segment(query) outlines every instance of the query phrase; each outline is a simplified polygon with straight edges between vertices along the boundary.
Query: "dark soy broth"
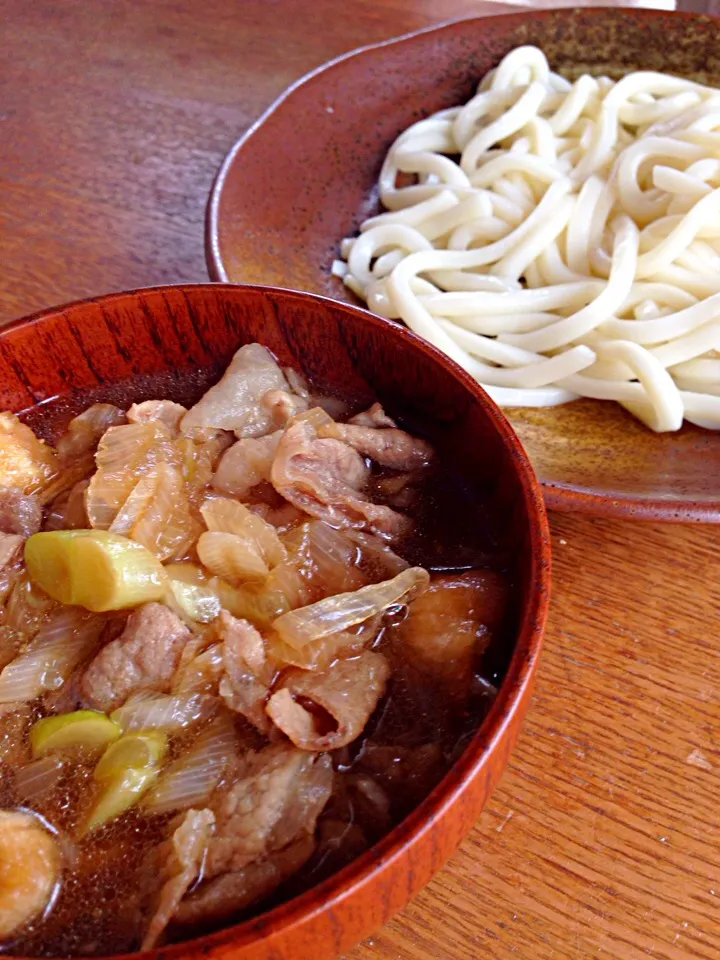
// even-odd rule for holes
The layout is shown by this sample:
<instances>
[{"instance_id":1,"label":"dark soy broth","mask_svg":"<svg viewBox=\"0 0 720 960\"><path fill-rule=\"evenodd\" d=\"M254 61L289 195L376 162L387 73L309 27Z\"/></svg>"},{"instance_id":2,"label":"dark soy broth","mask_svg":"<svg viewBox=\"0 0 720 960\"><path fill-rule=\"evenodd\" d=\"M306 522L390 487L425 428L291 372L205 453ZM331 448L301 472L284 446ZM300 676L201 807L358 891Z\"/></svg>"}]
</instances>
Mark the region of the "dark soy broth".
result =
<instances>
[{"instance_id":1,"label":"dark soy broth","mask_svg":"<svg viewBox=\"0 0 720 960\"><path fill-rule=\"evenodd\" d=\"M487 569L504 578L510 592L502 624L479 634L470 681L460 688L418 667L414 656L407 656L400 641L408 610L401 605L387 612L372 648L386 655L391 667L390 681L360 736L353 742L332 752L335 774L333 792L317 823L317 849L303 867L269 896L224 923L259 913L309 888L362 853L394 827L437 785L479 726L491 704L509 660L515 623L510 564L488 505L453 465L438 458L427 470L407 481L395 472L373 467L368 498L404 511L416 521L412 535L392 545L395 552L414 565L445 574ZM80 956L105 955L138 949L141 936L137 875L146 853L167 837L172 814L149 816L136 807L85 838L77 839L77 826L93 795L93 759L79 750L64 756L62 776L48 793L25 803L14 788L14 767L28 755L27 741L17 742L17 721L12 712L0 713L0 808L32 808L58 832L65 860L56 899L46 914L1 948L9 954L28 956ZM95 401L110 402L124 409L132 402L161 397L191 404L221 371L169 373L91 390L84 395L50 401L23 413L23 420L45 439L55 441L73 416ZM257 747L264 741L240 716L235 721L241 744ZM169 927L169 942L211 929L218 924L197 924L189 928ZM186 748L197 732L171 739L171 756ZM34 719L45 715L48 707L38 700L29 705ZM252 497L273 501L273 490L254 490ZM355 413L358 407L350 402L345 409Z\"/></svg>"}]
</instances>

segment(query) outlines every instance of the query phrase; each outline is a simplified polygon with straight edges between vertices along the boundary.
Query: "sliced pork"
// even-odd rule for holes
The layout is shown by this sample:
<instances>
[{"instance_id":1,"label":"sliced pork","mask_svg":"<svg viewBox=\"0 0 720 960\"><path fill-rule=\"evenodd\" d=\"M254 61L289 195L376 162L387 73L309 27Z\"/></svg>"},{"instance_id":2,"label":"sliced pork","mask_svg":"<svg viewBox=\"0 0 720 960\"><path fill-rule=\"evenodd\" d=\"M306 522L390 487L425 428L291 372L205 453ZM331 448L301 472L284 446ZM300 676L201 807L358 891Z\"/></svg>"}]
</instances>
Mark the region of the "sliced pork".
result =
<instances>
[{"instance_id":1,"label":"sliced pork","mask_svg":"<svg viewBox=\"0 0 720 960\"><path fill-rule=\"evenodd\" d=\"M413 471L426 466L432 458L433 452L429 444L397 428L389 428L377 429L373 427L351 424L334 423L319 428L318 436L338 439L347 444L364 456L368 457L380 465L392 469L402 471Z\"/></svg>"},{"instance_id":2,"label":"sliced pork","mask_svg":"<svg viewBox=\"0 0 720 960\"><path fill-rule=\"evenodd\" d=\"M149 602L133 611L121 635L104 647L90 663L80 683L81 695L86 706L106 713L123 704L130 694L140 690L154 690L160 692L168 692L183 649L192 634L187 626L163 604Z\"/></svg>"},{"instance_id":3,"label":"sliced pork","mask_svg":"<svg viewBox=\"0 0 720 960\"><path fill-rule=\"evenodd\" d=\"M222 455L212 479L212 487L219 492L242 498L261 482L269 480L273 461L283 432L278 430L263 437L238 440Z\"/></svg>"},{"instance_id":4,"label":"sliced pork","mask_svg":"<svg viewBox=\"0 0 720 960\"><path fill-rule=\"evenodd\" d=\"M159 893L152 897L154 911L144 935L140 949L149 950L156 946L174 915L182 899L190 888L199 879L215 821L214 814L209 810L189 810L182 818L169 840L154 849L144 863L141 884L150 893L157 891L160 883Z\"/></svg>"},{"instance_id":5,"label":"sliced pork","mask_svg":"<svg viewBox=\"0 0 720 960\"><path fill-rule=\"evenodd\" d=\"M299 421L290 425L282 435L271 470L270 479L278 493L301 510L339 528L351 527L365 529L389 538L408 531L409 519L387 507L370 503L362 491L367 483L369 471L364 459L351 447L339 440L318 438L315 428L307 421Z\"/></svg>"},{"instance_id":6,"label":"sliced pork","mask_svg":"<svg viewBox=\"0 0 720 960\"><path fill-rule=\"evenodd\" d=\"M15 488L1 488L0 493L0 532L25 537L32 535L40 530L42 519L42 508L38 497L33 494L24 494Z\"/></svg>"},{"instance_id":7,"label":"sliced pork","mask_svg":"<svg viewBox=\"0 0 720 960\"><path fill-rule=\"evenodd\" d=\"M181 423L182 432L188 434L195 428L212 427L233 431L238 438L260 437L273 430L273 411L261 403L263 396L273 390L289 390L289 385L283 373L270 352L259 344L250 344L242 347L237 351L221 380L207 391L198 403L194 405L184 417Z\"/></svg>"},{"instance_id":8,"label":"sliced pork","mask_svg":"<svg viewBox=\"0 0 720 960\"><path fill-rule=\"evenodd\" d=\"M296 746L304 750L315 751L333 750L354 741L362 732L385 689L390 671L387 661L381 654L366 650L354 659L338 660L325 672L316 674L300 670L289 671L267 705L267 713Z\"/></svg>"},{"instance_id":9,"label":"sliced pork","mask_svg":"<svg viewBox=\"0 0 720 960\"><path fill-rule=\"evenodd\" d=\"M260 633L246 620L238 619L222 610L217 629L223 644L223 662L225 673L219 684L219 693L227 705L234 711L241 714L261 732L266 733L270 730L270 723L263 707L269 692L267 684L260 678L268 679L267 672L264 641Z\"/></svg>"},{"instance_id":10,"label":"sliced pork","mask_svg":"<svg viewBox=\"0 0 720 960\"><path fill-rule=\"evenodd\" d=\"M313 756L290 745L280 744L267 747L259 752L248 752L241 758L233 784L220 794L212 806L216 818L217 828L208 851L206 874L208 878L240 869L249 863L287 845L301 832L310 833L331 792L333 775L330 758L326 756Z\"/></svg>"},{"instance_id":11,"label":"sliced pork","mask_svg":"<svg viewBox=\"0 0 720 960\"><path fill-rule=\"evenodd\" d=\"M175 437L179 432L180 423L187 412L186 408L180 404L169 400L149 400L140 403L131 405L128 410L126 415L129 422L135 423L153 421L159 421L165 425Z\"/></svg>"},{"instance_id":12,"label":"sliced pork","mask_svg":"<svg viewBox=\"0 0 720 960\"><path fill-rule=\"evenodd\" d=\"M376 402L372 404L368 410L361 412L349 419L348 423L359 426L377 428L393 428L397 426L396 422L385 412L381 404Z\"/></svg>"},{"instance_id":13,"label":"sliced pork","mask_svg":"<svg viewBox=\"0 0 720 960\"><path fill-rule=\"evenodd\" d=\"M178 923L188 926L211 922L219 922L268 897L286 880L295 874L311 858L316 846L314 838L309 833L304 833L285 848L274 852L262 859L250 863L237 871L221 875L207 883L203 884L180 904L175 917Z\"/></svg>"}]
</instances>

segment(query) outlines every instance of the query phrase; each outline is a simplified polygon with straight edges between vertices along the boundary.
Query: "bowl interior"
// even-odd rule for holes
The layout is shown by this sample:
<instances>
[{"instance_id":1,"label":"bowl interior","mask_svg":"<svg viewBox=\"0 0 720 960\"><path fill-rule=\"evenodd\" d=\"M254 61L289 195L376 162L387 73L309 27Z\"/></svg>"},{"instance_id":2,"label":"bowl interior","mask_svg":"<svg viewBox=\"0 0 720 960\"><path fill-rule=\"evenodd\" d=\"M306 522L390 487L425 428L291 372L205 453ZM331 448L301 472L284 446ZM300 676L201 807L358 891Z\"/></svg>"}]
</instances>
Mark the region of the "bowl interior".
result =
<instances>
[{"instance_id":1,"label":"bowl interior","mask_svg":"<svg viewBox=\"0 0 720 960\"><path fill-rule=\"evenodd\" d=\"M354 233L365 218L379 210L375 183L384 154L397 135L413 122L437 110L466 101L474 91L479 79L512 48L526 43L541 46L553 67L570 75L585 71L618 76L633 69L662 70L720 85L720 23L709 18L644 10L581 9L529 12L462 21L362 50L329 64L292 88L233 149L219 174L208 209L207 252L211 277L238 282L262 282L303 289L350 302L355 298L329 271L341 238ZM678 434L654 435L616 405L589 400L557 409L507 411L529 453L550 505L601 513L720 521L720 440L714 434L686 425Z\"/></svg>"},{"instance_id":2,"label":"bowl interior","mask_svg":"<svg viewBox=\"0 0 720 960\"><path fill-rule=\"evenodd\" d=\"M62 396L69 411L78 412L91 400L111 400L119 394L117 384L133 379L136 400L160 395L191 402L214 379L240 344L258 340L275 352L282 364L294 366L319 386L366 403L378 398L393 413L423 430L444 456L487 495L515 591L514 625L498 655L497 669L505 675L497 700L454 768L420 807L376 848L317 889L244 925L205 939L210 944L252 944L276 924L282 927L297 921L303 912L352 895L357 885L381 869L382 862L410 844L484 771L478 795L483 802L504 766L539 649L549 589L547 530L540 493L527 460L505 419L472 380L433 349L403 329L351 307L289 291L211 284L161 288L107 296L44 313L0 330L0 409L42 411L42 404ZM444 846L437 847L437 869L459 838L449 829ZM411 893L403 882L402 893L387 897L387 904L401 905ZM162 952L184 955L187 946L180 944ZM350 924L348 944L368 930L360 926L356 936ZM466 829L480 808L466 811ZM373 923L388 919L383 906ZM328 955L324 948L301 958ZM262 956L243 952L234 956ZM490 758L494 768L484 769Z\"/></svg>"}]
</instances>

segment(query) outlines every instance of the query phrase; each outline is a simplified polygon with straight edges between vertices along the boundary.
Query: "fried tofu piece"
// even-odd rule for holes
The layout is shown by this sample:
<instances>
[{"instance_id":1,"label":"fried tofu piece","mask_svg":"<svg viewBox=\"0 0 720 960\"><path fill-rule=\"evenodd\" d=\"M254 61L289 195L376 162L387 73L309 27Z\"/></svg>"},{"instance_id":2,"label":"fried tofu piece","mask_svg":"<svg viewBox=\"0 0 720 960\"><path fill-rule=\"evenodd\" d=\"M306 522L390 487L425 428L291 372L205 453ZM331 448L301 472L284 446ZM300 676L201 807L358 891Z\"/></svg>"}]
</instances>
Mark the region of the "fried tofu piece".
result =
<instances>
[{"instance_id":1,"label":"fried tofu piece","mask_svg":"<svg viewBox=\"0 0 720 960\"><path fill-rule=\"evenodd\" d=\"M28 494L40 491L59 470L56 454L52 448L37 438L31 429L10 412L2 412L0 416L0 488L14 488Z\"/></svg>"}]
</instances>

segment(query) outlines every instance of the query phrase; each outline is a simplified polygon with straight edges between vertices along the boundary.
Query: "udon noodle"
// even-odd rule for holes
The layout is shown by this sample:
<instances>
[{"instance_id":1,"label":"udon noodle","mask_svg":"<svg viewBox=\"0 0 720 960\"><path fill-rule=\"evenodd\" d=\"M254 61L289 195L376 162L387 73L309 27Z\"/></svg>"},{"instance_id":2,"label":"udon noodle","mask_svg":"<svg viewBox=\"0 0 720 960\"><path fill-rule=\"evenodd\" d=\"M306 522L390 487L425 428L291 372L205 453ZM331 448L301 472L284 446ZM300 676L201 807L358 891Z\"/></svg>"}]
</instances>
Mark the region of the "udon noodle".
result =
<instances>
[{"instance_id":1,"label":"udon noodle","mask_svg":"<svg viewBox=\"0 0 720 960\"><path fill-rule=\"evenodd\" d=\"M398 137L385 158L378 186L385 212L364 221L359 237L344 240L332 271L376 313L401 320L464 367L501 406L554 406L582 397L616 401L656 431L678 430L684 419L708 429L720 426L720 90L663 73L633 72L618 81L584 74L572 82L551 71L542 51L530 46L515 49L481 81L476 95L463 106L446 109L412 125Z\"/></svg>"}]
</instances>

